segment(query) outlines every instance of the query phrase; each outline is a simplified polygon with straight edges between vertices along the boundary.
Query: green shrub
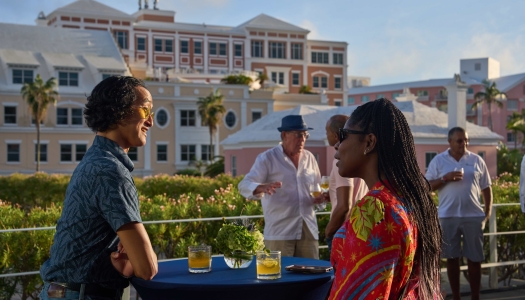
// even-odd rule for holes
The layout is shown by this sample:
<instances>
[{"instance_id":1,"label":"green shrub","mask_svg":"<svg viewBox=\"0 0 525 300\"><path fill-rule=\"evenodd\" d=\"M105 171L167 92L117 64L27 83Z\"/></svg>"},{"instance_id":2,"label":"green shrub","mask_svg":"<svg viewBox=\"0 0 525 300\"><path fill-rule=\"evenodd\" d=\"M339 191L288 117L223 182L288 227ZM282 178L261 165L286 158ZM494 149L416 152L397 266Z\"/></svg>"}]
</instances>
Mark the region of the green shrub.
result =
<instances>
[{"instance_id":1,"label":"green shrub","mask_svg":"<svg viewBox=\"0 0 525 300\"><path fill-rule=\"evenodd\" d=\"M201 172L199 170L193 169L185 169L178 171L174 174L177 175L181 175L194 176L198 176L198 177L202 176Z\"/></svg>"}]
</instances>

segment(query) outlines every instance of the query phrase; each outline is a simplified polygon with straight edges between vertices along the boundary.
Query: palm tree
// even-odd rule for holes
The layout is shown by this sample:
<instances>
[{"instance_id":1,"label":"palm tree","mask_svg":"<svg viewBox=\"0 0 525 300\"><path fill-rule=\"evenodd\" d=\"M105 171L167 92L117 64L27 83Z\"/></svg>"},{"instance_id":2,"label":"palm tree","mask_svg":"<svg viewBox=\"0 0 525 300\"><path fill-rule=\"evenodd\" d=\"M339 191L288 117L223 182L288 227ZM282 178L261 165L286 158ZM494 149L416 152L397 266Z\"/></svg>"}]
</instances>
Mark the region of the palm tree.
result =
<instances>
[{"instance_id":1,"label":"palm tree","mask_svg":"<svg viewBox=\"0 0 525 300\"><path fill-rule=\"evenodd\" d=\"M485 79L483 82L485 89L484 91L477 92L474 96L476 100L472 106L472 110L476 109L480 105L486 103L488 107L489 114L488 123L488 127L493 130L492 126L492 122L491 109L492 104L496 104L500 108L504 105L499 99L506 98L506 94L498 90L495 82L491 82Z\"/></svg>"},{"instance_id":2,"label":"palm tree","mask_svg":"<svg viewBox=\"0 0 525 300\"><path fill-rule=\"evenodd\" d=\"M53 77L44 82L38 73L34 81L35 82L26 83L22 86L21 91L22 96L26 101L33 119L34 119L37 132L37 159L36 172L40 171L40 125L47 115L47 108L50 103L56 104L59 95L57 91L55 91L56 81Z\"/></svg>"},{"instance_id":3,"label":"palm tree","mask_svg":"<svg viewBox=\"0 0 525 300\"><path fill-rule=\"evenodd\" d=\"M258 77L257 78L257 79L259 82L262 90L264 87L264 85L265 81L269 79L267 75L264 73L259 73Z\"/></svg>"},{"instance_id":4,"label":"palm tree","mask_svg":"<svg viewBox=\"0 0 525 300\"><path fill-rule=\"evenodd\" d=\"M225 113L226 109L223 105L223 100L224 96L220 94L220 90L215 90L214 92L210 93L210 95L206 97L199 97L199 100L197 101L198 111L201 117L201 121L203 126L208 126L210 135L210 161L214 156L213 139L213 135L217 129L218 125L219 125L221 116Z\"/></svg>"},{"instance_id":5,"label":"palm tree","mask_svg":"<svg viewBox=\"0 0 525 300\"><path fill-rule=\"evenodd\" d=\"M515 139L514 141L515 147L513 148L517 149L517 133L520 132L525 136L525 110L521 110L523 111L520 113L515 112L510 116L508 121L506 127L507 130L511 130L514 135ZM525 139L522 141L525 142Z\"/></svg>"}]
</instances>

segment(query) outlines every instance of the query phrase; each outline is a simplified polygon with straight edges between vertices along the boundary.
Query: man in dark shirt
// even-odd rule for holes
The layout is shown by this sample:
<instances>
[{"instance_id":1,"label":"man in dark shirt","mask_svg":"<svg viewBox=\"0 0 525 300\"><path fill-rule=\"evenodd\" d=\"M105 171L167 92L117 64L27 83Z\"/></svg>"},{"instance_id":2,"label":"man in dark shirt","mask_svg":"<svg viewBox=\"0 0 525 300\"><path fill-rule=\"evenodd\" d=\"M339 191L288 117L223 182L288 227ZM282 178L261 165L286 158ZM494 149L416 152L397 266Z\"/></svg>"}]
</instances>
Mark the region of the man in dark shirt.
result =
<instances>
[{"instance_id":1,"label":"man in dark shirt","mask_svg":"<svg viewBox=\"0 0 525 300\"><path fill-rule=\"evenodd\" d=\"M62 214L58 221L50 258L42 265L40 273L45 285L40 295L42 299L58 298L69 299L120 299L124 288L129 285L129 277L134 276L149 280L157 274L157 258L141 220L139 209L138 193L131 175L134 166L127 154L130 147L137 147L146 145L147 132L153 125L152 100L151 95L140 80L131 77L113 76L102 81L96 86L87 100L84 116L87 124L96 134L95 140L73 173L67 189Z\"/></svg>"}]
</instances>

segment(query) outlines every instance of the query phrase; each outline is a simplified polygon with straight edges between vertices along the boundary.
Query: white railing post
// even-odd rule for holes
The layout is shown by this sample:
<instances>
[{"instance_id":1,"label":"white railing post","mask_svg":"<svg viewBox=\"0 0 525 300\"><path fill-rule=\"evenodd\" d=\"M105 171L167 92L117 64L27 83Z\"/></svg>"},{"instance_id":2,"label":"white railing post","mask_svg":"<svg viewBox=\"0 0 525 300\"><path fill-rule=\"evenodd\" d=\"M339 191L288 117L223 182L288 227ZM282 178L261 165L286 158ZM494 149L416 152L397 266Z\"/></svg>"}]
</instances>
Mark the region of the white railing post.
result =
<instances>
[{"instance_id":1,"label":"white railing post","mask_svg":"<svg viewBox=\"0 0 525 300\"><path fill-rule=\"evenodd\" d=\"M490 253L490 263L498 263L497 244L497 235L489 235ZM494 289L498 287L498 276L497 267L491 267L489 270L489 284L490 288ZM492 213L489 219L489 233L497 233L497 224L496 219L497 211L497 207L493 206L492 209Z\"/></svg>"}]
</instances>

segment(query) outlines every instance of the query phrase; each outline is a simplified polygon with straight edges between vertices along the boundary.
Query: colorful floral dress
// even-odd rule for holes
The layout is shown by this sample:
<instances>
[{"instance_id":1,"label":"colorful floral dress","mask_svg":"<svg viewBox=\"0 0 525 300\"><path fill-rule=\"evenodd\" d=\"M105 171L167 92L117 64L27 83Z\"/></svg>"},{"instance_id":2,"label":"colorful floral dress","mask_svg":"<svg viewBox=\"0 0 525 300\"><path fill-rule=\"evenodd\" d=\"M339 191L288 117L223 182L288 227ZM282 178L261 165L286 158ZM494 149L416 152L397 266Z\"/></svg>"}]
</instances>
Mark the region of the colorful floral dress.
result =
<instances>
[{"instance_id":1,"label":"colorful floral dress","mask_svg":"<svg viewBox=\"0 0 525 300\"><path fill-rule=\"evenodd\" d=\"M413 267L417 241L417 230L412 223L405 207L396 194L379 181L352 209L350 220L347 220L334 236L331 262L335 270L335 279L332 286L329 299L398 299L410 278ZM411 277L405 294L404 299L418 299L417 293L418 279L415 271Z\"/></svg>"}]
</instances>

